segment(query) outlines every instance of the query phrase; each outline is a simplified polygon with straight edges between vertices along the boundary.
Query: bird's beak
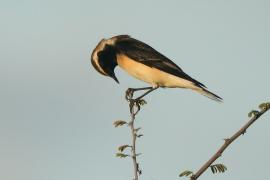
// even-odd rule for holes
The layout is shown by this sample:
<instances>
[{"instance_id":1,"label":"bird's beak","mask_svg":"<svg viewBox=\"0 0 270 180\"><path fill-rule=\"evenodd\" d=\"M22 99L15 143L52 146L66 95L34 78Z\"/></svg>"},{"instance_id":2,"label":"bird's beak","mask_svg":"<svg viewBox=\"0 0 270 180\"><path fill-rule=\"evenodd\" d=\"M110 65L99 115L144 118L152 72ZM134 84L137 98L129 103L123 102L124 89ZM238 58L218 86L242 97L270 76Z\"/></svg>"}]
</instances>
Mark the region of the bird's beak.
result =
<instances>
[{"instance_id":1,"label":"bird's beak","mask_svg":"<svg viewBox=\"0 0 270 180\"><path fill-rule=\"evenodd\" d=\"M109 76L112 78L119 84L119 82L116 76L115 77L115 73L113 73Z\"/></svg>"}]
</instances>

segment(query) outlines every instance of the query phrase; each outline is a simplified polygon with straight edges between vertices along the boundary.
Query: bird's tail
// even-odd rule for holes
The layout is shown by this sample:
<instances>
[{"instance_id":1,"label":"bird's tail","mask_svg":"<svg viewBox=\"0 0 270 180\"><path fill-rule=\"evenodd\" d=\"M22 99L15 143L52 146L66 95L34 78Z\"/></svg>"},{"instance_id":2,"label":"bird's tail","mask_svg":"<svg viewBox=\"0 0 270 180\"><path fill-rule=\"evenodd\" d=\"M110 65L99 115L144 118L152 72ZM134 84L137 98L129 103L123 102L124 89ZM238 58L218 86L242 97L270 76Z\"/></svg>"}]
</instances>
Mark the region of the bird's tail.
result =
<instances>
[{"instance_id":1,"label":"bird's tail","mask_svg":"<svg viewBox=\"0 0 270 180\"><path fill-rule=\"evenodd\" d=\"M222 102L224 100L222 98L215 94L209 91L204 88L200 87L202 88L198 88L194 89L195 91L209 98L218 102Z\"/></svg>"}]
</instances>

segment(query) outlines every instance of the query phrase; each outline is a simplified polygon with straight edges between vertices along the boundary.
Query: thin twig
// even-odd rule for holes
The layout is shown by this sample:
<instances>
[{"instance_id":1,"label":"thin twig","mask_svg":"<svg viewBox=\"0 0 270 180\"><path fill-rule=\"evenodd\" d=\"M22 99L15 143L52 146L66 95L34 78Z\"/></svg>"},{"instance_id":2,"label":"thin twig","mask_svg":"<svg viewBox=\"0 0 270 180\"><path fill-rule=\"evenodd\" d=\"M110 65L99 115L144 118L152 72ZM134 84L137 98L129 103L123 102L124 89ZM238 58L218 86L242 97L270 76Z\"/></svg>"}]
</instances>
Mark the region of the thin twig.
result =
<instances>
[{"instance_id":1,"label":"thin twig","mask_svg":"<svg viewBox=\"0 0 270 180\"><path fill-rule=\"evenodd\" d=\"M137 160L136 153L136 140L137 138L134 126L135 118L135 112L134 108L135 108L133 103L130 100L130 104L132 103L131 107L130 105L131 117L130 127L131 129L132 141L131 156L133 161L134 175L134 180L138 180L138 172L139 172Z\"/></svg>"},{"instance_id":2,"label":"thin twig","mask_svg":"<svg viewBox=\"0 0 270 180\"><path fill-rule=\"evenodd\" d=\"M138 176L142 173L139 167L139 163L137 161L137 156L138 154L136 152L136 141L137 137L140 137L137 134L138 129L135 128L135 117L140 110L141 108L141 104L142 98L154 90L158 89L157 88L147 87L145 88L141 88L133 89L129 88L126 92L126 98L129 103L130 112L131 116L131 120L129 124L131 129L132 142L131 147L131 155L133 163L134 179L134 180L138 180ZM140 96L134 99L133 98L133 94L135 91L144 90L148 90L146 89L150 89Z\"/></svg>"},{"instance_id":3,"label":"thin twig","mask_svg":"<svg viewBox=\"0 0 270 180\"><path fill-rule=\"evenodd\" d=\"M264 103L259 106L260 110L261 109L260 113L259 111L250 111L252 112L248 115L252 116L253 114L253 117L239 130L229 138L225 140L224 144L220 147L216 153L203 165L197 172L190 177L190 180L195 180L199 178L212 164L214 161L220 157L227 147L241 135L243 135L250 126L262 115L267 111L270 109L270 103Z\"/></svg>"}]
</instances>

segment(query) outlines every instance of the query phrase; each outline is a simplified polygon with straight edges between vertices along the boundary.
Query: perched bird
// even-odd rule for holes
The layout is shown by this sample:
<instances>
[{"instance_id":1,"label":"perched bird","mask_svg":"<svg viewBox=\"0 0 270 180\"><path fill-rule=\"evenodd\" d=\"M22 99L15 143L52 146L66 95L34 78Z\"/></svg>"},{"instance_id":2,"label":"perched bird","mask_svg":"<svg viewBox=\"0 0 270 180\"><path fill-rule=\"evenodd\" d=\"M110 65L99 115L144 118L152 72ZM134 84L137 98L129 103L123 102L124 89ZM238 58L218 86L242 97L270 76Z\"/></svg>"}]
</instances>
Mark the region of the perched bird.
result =
<instances>
[{"instance_id":1,"label":"perched bird","mask_svg":"<svg viewBox=\"0 0 270 180\"><path fill-rule=\"evenodd\" d=\"M112 78L118 83L120 83L115 75L114 70L117 65L121 67L125 71L132 76L138 79L150 84L154 88L160 87L177 88L185 88L193 90L211 99L218 101L222 101L222 98L207 90L205 85L194 79L187 74L179 67L173 62L150 46L140 41L133 38L128 35L121 35L106 39L102 39L93 51L91 57L91 62L95 69L103 75L108 76Z\"/></svg>"}]
</instances>

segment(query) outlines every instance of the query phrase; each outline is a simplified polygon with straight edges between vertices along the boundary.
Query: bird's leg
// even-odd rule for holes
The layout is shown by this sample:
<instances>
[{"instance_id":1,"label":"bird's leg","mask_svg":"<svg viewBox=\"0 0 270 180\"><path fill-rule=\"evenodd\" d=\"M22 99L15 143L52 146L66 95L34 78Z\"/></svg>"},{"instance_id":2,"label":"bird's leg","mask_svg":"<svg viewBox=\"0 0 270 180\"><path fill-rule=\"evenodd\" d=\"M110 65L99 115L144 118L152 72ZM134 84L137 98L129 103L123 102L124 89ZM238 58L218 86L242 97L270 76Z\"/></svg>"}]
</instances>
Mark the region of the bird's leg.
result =
<instances>
[{"instance_id":1,"label":"bird's leg","mask_svg":"<svg viewBox=\"0 0 270 180\"><path fill-rule=\"evenodd\" d=\"M134 100L136 102L141 99L148 94L153 91L159 88L158 86L156 87L152 87L148 88L149 90L145 92L145 93L138 97Z\"/></svg>"},{"instance_id":2,"label":"bird's leg","mask_svg":"<svg viewBox=\"0 0 270 180\"><path fill-rule=\"evenodd\" d=\"M133 98L133 95L135 91L145 90L150 89L151 91L152 87L145 87L143 88L128 88L126 92L126 97L125 95L126 100L129 100Z\"/></svg>"},{"instance_id":3,"label":"bird's leg","mask_svg":"<svg viewBox=\"0 0 270 180\"><path fill-rule=\"evenodd\" d=\"M156 87L152 87L136 88L137 89L129 88L126 92L126 100L130 102L129 107L130 105L130 112L132 113L134 106L134 104L137 108L135 112L134 111L135 116L140 110L140 107L143 100L141 99L145 96L151 92L159 88L158 86ZM143 90L147 90L148 88L149 90L145 92L145 93L138 97L134 99L133 98L133 93L136 91Z\"/></svg>"}]
</instances>

